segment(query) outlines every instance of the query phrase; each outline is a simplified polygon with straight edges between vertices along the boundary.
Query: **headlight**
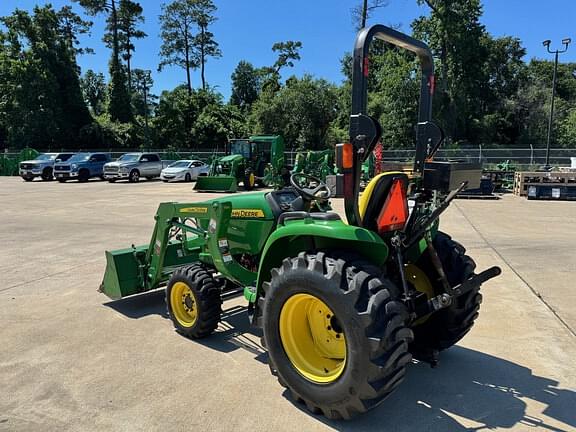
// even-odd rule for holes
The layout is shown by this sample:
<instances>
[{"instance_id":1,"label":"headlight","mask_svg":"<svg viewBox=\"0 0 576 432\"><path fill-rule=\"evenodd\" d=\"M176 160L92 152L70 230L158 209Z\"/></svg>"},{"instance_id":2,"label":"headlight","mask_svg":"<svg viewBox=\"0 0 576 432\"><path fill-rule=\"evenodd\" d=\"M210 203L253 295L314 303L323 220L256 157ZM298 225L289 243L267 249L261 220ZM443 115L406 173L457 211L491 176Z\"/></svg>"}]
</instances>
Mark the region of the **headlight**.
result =
<instances>
[{"instance_id":1,"label":"headlight","mask_svg":"<svg viewBox=\"0 0 576 432\"><path fill-rule=\"evenodd\" d=\"M76 169L77 171L78 165L76 164L72 164L71 166L71 170L75 171Z\"/></svg>"},{"instance_id":2,"label":"headlight","mask_svg":"<svg viewBox=\"0 0 576 432\"><path fill-rule=\"evenodd\" d=\"M127 173L128 172L128 168L124 167L120 167L119 170L119 171L123 173Z\"/></svg>"}]
</instances>

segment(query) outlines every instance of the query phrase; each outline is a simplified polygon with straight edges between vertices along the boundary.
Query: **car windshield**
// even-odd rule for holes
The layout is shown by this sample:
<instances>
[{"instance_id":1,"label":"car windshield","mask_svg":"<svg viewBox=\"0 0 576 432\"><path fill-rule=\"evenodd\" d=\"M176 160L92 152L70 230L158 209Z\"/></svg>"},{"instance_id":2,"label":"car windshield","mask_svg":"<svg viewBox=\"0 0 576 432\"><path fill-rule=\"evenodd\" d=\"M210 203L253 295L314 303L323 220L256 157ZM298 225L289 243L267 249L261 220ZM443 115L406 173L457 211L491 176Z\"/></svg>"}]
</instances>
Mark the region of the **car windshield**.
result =
<instances>
[{"instance_id":1,"label":"car windshield","mask_svg":"<svg viewBox=\"0 0 576 432\"><path fill-rule=\"evenodd\" d=\"M74 155L69 159L68 158L68 162L79 162L86 161L89 159L90 155L90 153L78 153Z\"/></svg>"},{"instance_id":2,"label":"car windshield","mask_svg":"<svg viewBox=\"0 0 576 432\"><path fill-rule=\"evenodd\" d=\"M54 160L56 156L56 154L46 153L47 154L42 154L36 157L35 160L41 161Z\"/></svg>"},{"instance_id":3,"label":"car windshield","mask_svg":"<svg viewBox=\"0 0 576 432\"><path fill-rule=\"evenodd\" d=\"M188 161L177 161L169 165L170 168L186 168L189 166L190 162Z\"/></svg>"},{"instance_id":4,"label":"car windshield","mask_svg":"<svg viewBox=\"0 0 576 432\"><path fill-rule=\"evenodd\" d=\"M123 155L116 160L126 162L131 162L138 161L140 154L125 154Z\"/></svg>"}]
</instances>

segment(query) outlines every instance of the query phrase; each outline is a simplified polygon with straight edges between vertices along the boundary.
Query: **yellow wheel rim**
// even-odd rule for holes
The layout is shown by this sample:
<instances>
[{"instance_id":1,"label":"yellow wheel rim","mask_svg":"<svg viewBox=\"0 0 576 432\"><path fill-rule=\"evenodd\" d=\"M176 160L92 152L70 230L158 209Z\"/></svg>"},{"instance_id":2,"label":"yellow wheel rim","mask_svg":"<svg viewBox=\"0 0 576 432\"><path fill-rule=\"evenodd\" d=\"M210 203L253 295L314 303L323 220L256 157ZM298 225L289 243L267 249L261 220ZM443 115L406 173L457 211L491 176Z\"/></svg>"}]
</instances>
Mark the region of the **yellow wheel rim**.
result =
<instances>
[{"instance_id":1,"label":"yellow wheel rim","mask_svg":"<svg viewBox=\"0 0 576 432\"><path fill-rule=\"evenodd\" d=\"M252 172L249 176L249 183L252 188L255 184L255 177L253 173Z\"/></svg>"},{"instance_id":2,"label":"yellow wheel rim","mask_svg":"<svg viewBox=\"0 0 576 432\"><path fill-rule=\"evenodd\" d=\"M281 310L279 326L281 342L291 363L301 375L312 382L324 384L334 382L343 372L346 362L346 344L345 337L339 321L332 311L323 301L312 295L303 293L294 295L285 302Z\"/></svg>"},{"instance_id":3,"label":"yellow wheel rim","mask_svg":"<svg viewBox=\"0 0 576 432\"><path fill-rule=\"evenodd\" d=\"M196 322L198 315L197 300L195 295L191 288L185 282L176 282L172 287L170 295L170 302L172 311L175 318L182 327L192 327Z\"/></svg>"},{"instance_id":4,"label":"yellow wheel rim","mask_svg":"<svg viewBox=\"0 0 576 432\"><path fill-rule=\"evenodd\" d=\"M435 295L434 289L428 277L420 268L413 264L407 264L405 267L405 274L407 282L413 285L416 290L423 293L427 296L428 300L432 299ZM424 322L428 319L429 315L427 315L422 317L414 322L415 325L420 324Z\"/></svg>"}]
</instances>

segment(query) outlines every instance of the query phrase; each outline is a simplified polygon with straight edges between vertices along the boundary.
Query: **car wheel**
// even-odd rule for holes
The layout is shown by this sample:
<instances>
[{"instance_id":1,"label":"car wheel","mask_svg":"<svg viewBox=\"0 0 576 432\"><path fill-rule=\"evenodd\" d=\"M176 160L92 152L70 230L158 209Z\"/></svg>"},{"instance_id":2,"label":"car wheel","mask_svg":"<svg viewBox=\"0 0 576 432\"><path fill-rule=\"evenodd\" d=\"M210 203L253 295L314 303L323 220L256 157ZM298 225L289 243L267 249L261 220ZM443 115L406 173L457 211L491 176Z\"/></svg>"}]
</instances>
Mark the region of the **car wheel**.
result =
<instances>
[{"instance_id":1,"label":"car wheel","mask_svg":"<svg viewBox=\"0 0 576 432\"><path fill-rule=\"evenodd\" d=\"M90 176L89 172L86 170L81 170L78 175L78 181L81 182L86 182L89 180Z\"/></svg>"},{"instance_id":2,"label":"car wheel","mask_svg":"<svg viewBox=\"0 0 576 432\"><path fill-rule=\"evenodd\" d=\"M192 180L190 173L186 173L185 178L185 182L191 182Z\"/></svg>"},{"instance_id":3,"label":"car wheel","mask_svg":"<svg viewBox=\"0 0 576 432\"><path fill-rule=\"evenodd\" d=\"M52 181L53 179L53 171L51 167L48 167L43 170L41 177L43 181Z\"/></svg>"},{"instance_id":4,"label":"car wheel","mask_svg":"<svg viewBox=\"0 0 576 432\"><path fill-rule=\"evenodd\" d=\"M140 174L138 170L135 169L130 172L129 178L129 182L134 183L135 183L139 182L140 178Z\"/></svg>"}]
</instances>

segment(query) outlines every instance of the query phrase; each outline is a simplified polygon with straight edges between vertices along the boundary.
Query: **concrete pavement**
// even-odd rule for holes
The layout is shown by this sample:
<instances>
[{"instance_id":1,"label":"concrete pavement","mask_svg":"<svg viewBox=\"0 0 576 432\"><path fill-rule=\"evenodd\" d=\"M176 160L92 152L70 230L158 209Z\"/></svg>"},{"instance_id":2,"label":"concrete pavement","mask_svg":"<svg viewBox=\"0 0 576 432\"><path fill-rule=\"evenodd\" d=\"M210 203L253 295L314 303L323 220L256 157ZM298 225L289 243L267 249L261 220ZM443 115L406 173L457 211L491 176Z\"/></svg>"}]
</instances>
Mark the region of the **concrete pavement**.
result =
<instances>
[{"instance_id":1,"label":"concrete pavement","mask_svg":"<svg viewBox=\"0 0 576 432\"><path fill-rule=\"evenodd\" d=\"M334 422L312 415L290 401L268 369L258 334L249 328L242 299L225 302L226 313L216 335L199 343L177 336L166 316L162 293L153 293L112 303L96 291L105 269L104 251L149 241L155 209L160 201L199 201L212 195L192 192L190 184L167 184L145 181L139 184L89 182L85 184L25 183L17 178L0 178L0 431L142 431L239 430L266 431L363 430L410 431L530 430L565 431L576 430L576 339L574 335L576 296L573 291L576 203L531 202L511 196L492 202L457 201L442 219L442 228L464 244L481 268L500 264L504 275L483 286L484 300L479 320L470 334L457 346L444 353L436 370L424 364L411 364L404 384L380 408L350 422Z\"/></svg>"}]
</instances>

